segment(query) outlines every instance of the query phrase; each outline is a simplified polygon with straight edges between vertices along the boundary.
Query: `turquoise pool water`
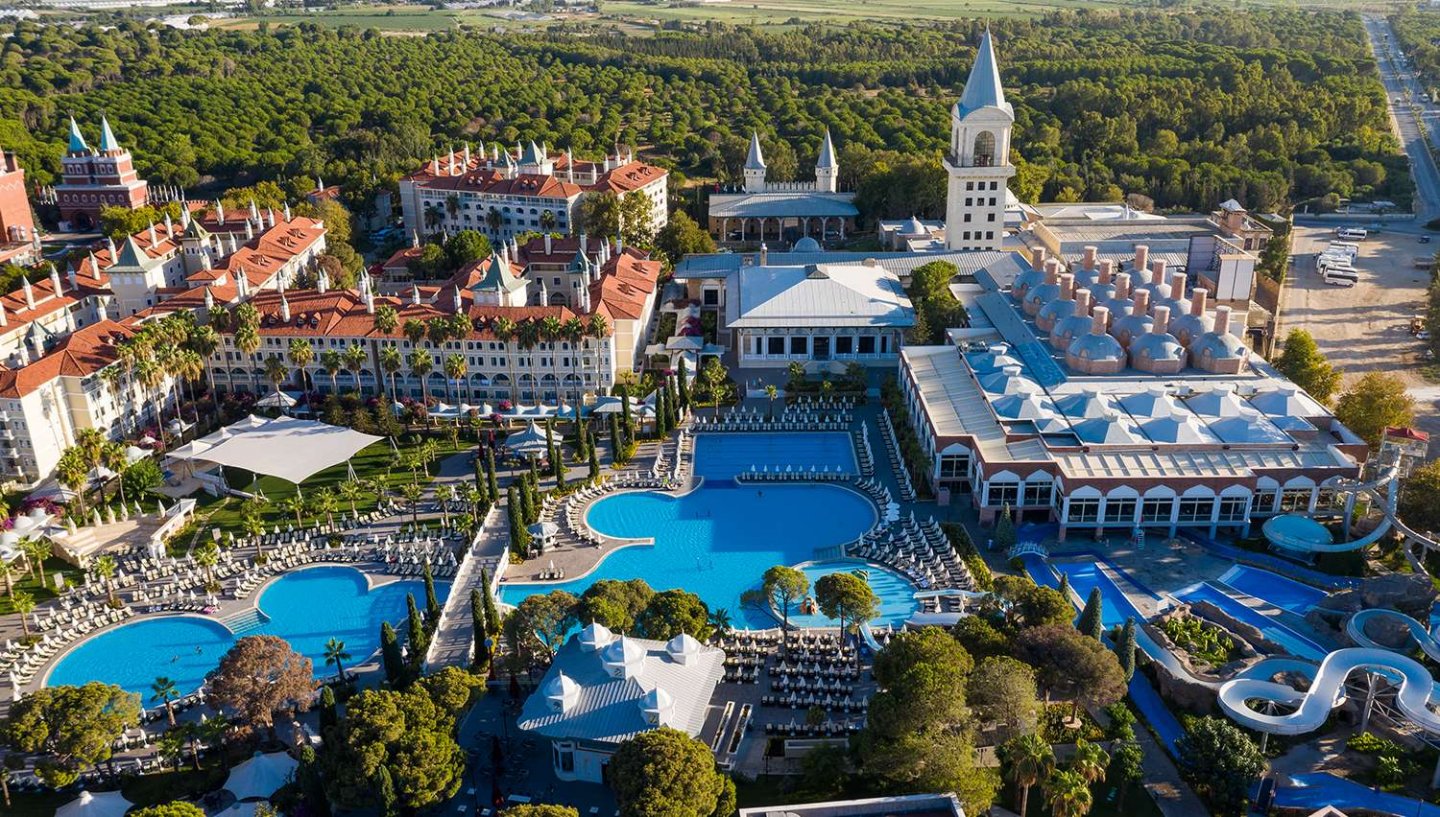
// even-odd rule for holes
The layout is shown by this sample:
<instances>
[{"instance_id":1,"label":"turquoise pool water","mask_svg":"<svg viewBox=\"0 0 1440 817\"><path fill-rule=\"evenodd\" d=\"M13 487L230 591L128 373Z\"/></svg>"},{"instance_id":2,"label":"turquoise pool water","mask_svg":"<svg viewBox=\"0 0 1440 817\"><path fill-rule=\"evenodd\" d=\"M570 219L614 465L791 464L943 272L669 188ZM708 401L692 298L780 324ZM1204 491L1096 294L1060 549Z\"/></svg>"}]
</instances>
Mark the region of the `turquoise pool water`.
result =
<instances>
[{"instance_id":1,"label":"turquoise pool water","mask_svg":"<svg viewBox=\"0 0 1440 817\"><path fill-rule=\"evenodd\" d=\"M897 624L909 619L920 607L914 596L916 588L903 575L888 568L861 560L847 558L830 560L803 565L801 569L810 581L812 589L821 577L840 572L864 571L867 581L880 600L880 610L875 622ZM838 626L838 621L829 619L821 614L802 615L792 611L789 619L792 626L807 627Z\"/></svg>"},{"instance_id":2,"label":"turquoise pool water","mask_svg":"<svg viewBox=\"0 0 1440 817\"><path fill-rule=\"evenodd\" d=\"M711 478L699 489L681 497L649 492L620 494L597 502L588 510L587 522L600 533L623 538L653 537L655 545L621 548L609 554L586 576L562 582L501 585L501 600L515 605L528 596L563 589L578 595L599 579L642 579L658 590L680 588L698 594L711 609L726 608L735 627L773 627L775 623L766 611L741 608L740 595L758 585L762 572L775 565L793 565L815 559L816 549L836 546L855 539L874 524L877 515L869 500L849 489L823 484L772 484L741 486L729 480ZM705 435L724 438L725 443L750 435ZM702 445L696 461L701 463L709 448ZM788 435L798 440L821 435Z\"/></svg>"},{"instance_id":3,"label":"turquoise pool water","mask_svg":"<svg viewBox=\"0 0 1440 817\"><path fill-rule=\"evenodd\" d=\"M1320 662L1329 652L1309 638L1249 606L1222 588L1208 582L1202 582L1174 594L1176 598L1189 603L1204 601L1210 602L1232 617L1255 627L1269 640L1279 645L1294 656Z\"/></svg>"},{"instance_id":4,"label":"turquoise pool water","mask_svg":"<svg viewBox=\"0 0 1440 817\"><path fill-rule=\"evenodd\" d=\"M1278 607L1302 616L1319 604L1328 595L1325 591L1309 586L1272 572L1244 565L1237 565L1221 576L1220 581L1240 592L1254 597Z\"/></svg>"},{"instance_id":5,"label":"turquoise pool water","mask_svg":"<svg viewBox=\"0 0 1440 817\"><path fill-rule=\"evenodd\" d=\"M257 604L269 621L244 635L274 635L286 639L296 651L312 659L318 676L334 672L324 666L324 643L332 637L344 641L352 664L361 663L379 648L379 624L385 620L398 625L406 616L405 594L413 593L418 604L424 605L422 581L398 581L369 591L364 574L353 568L332 566L309 568L287 574L272 582L260 596ZM131 622L96 636L75 647L51 670L46 682L49 686L80 684L96 679L141 694L144 705L150 708L150 686L158 675L172 678L183 695L195 691L237 638L227 628L212 619L199 616L167 616ZM448 584L437 582L437 593L444 599Z\"/></svg>"},{"instance_id":6,"label":"turquoise pool water","mask_svg":"<svg viewBox=\"0 0 1440 817\"><path fill-rule=\"evenodd\" d=\"M739 473L748 472L753 464L757 470L767 466L773 471L788 466L808 471L812 468L857 473L853 443L849 434L842 432L814 432L810 433L714 433L697 435L695 446L695 474L708 479L729 479Z\"/></svg>"}]
</instances>

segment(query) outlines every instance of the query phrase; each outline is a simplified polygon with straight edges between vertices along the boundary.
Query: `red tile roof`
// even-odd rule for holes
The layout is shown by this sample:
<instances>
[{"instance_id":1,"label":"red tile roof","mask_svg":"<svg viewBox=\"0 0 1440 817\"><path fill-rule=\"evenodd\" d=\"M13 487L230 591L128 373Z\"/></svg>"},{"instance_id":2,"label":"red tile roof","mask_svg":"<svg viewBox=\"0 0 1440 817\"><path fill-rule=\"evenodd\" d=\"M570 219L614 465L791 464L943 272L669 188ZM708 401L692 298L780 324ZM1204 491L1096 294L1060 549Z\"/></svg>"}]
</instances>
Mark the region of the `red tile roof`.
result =
<instances>
[{"instance_id":1,"label":"red tile roof","mask_svg":"<svg viewBox=\"0 0 1440 817\"><path fill-rule=\"evenodd\" d=\"M18 397L30 393L59 376L86 377L99 371L118 359L117 345L134 334L133 329L108 319L77 330L60 341L58 345L37 361L17 369L0 369L0 397Z\"/></svg>"}]
</instances>

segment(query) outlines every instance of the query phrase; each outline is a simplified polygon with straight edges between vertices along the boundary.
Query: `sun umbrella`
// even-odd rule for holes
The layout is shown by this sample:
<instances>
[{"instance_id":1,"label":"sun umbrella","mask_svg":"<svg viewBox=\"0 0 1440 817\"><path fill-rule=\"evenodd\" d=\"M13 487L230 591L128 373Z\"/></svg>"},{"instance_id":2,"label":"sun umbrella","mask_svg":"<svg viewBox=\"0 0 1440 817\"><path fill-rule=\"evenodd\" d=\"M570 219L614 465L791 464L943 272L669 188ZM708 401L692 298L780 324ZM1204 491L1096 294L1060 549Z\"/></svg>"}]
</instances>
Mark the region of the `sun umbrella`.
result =
<instances>
[{"instance_id":1,"label":"sun umbrella","mask_svg":"<svg viewBox=\"0 0 1440 817\"><path fill-rule=\"evenodd\" d=\"M256 798L267 798L291 780L298 765L297 761L284 751L265 754L257 752L252 758L232 769L224 787L240 800Z\"/></svg>"}]
</instances>

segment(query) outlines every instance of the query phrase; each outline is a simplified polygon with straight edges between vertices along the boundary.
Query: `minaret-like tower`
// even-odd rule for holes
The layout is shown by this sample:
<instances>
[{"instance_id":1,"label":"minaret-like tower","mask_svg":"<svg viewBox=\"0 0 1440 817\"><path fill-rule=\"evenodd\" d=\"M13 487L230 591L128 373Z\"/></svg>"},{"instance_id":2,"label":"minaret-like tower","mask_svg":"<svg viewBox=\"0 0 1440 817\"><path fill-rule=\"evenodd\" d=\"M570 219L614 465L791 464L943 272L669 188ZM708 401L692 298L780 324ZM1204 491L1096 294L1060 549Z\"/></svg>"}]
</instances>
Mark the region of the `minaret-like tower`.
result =
<instances>
[{"instance_id":1,"label":"minaret-like tower","mask_svg":"<svg viewBox=\"0 0 1440 817\"><path fill-rule=\"evenodd\" d=\"M817 161L816 170L816 190L820 192L835 193L837 189L839 167L830 133L827 127Z\"/></svg>"},{"instance_id":2,"label":"minaret-like tower","mask_svg":"<svg viewBox=\"0 0 1440 817\"><path fill-rule=\"evenodd\" d=\"M974 249L993 250L1001 248L1004 235L1004 215L1008 181L1015 171L1009 160L1010 137L1014 122L1013 107L1006 102L990 33L987 27L962 95L952 109L952 138L944 163L948 175L946 245L951 250Z\"/></svg>"},{"instance_id":3,"label":"minaret-like tower","mask_svg":"<svg viewBox=\"0 0 1440 817\"><path fill-rule=\"evenodd\" d=\"M766 167L761 150L758 133L753 132L744 169L744 190L748 193L761 193L766 191Z\"/></svg>"}]
</instances>

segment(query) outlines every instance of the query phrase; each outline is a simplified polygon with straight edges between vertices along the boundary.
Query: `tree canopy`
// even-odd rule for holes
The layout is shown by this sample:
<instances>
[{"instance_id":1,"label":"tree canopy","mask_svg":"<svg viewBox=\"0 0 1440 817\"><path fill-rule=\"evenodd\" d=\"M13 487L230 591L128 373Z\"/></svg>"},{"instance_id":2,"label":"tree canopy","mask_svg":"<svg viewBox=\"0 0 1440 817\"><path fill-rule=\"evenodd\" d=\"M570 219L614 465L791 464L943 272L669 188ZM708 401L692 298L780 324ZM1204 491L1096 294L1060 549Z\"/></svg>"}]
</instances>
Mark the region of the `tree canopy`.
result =
<instances>
[{"instance_id":1,"label":"tree canopy","mask_svg":"<svg viewBox=\"0 0 1440 817\"><path fill-rule=\"evenodd\" d=\"M36 774L48 784L57 788L67 786L76 779L84 767L95 765L111 758L113 744L127 728L138 724L141 708L137 695L125 692L117 686L91 682L80 686L62 686L41 688L25 696L11 706L5 726L5 740L20 750L42 756L36 767Z\"/></svg>"},{"instance_id":2,"label":"tree canopy","mask_svg":"<svg viewBox=\"0 0 1440 817\"><path fill-rule=\"evenodd\" d=\"M1244 815L1251 783L1265 770L1266 761L1258 746L1241 730L1223 718L1208 716L1194 719L1176 744L1176 761L1182 775L1208 802L1216 815Z\"/></svg>"},{"instance_id":3,"label":"tree canopy","mask_svg":"<svg viewBox=\"0 0 1440 817\"><path fill-rule=\"evenodd\" d=\"M315 684L311 660L293 650L287 642L275 636L248 636L238 640L221 659L218 668L210 675L207 702L216 710L231 713L240 728L250 730L262 728L272 731L276 712L308 711Z\"/></svg>"},{"instance_id":4,"label":"tree canopy","mask_svg":"<svg viewBox=\"0 0 1440 817\"><path fill-rule=\"evenodd\" d=\"M1373 447L1378 446L1386 426L1409 426L1414 420L1414 399L1409 396L1404 381L1395 375L1378 372L1370 372L1365 374L1341 395L1336 402L1335 415L1347 427L1365 440Z\"/></svg>"},{"instance_id":5,"label":"tree canopy","mask_svg":"<svg viewBox=\"0 0 1440 817\"><path fill-rule=\"evenodd\" d=\"M1293 329L1286 336L1282 353L1274 361L1275 368L1321 403L1328 403L1340 383L1340 373L1334 369L1319 349L1312 335L1304 329Z\"/></svg>"},{"instance_id":6,"label":"tree canopy","mask_svg":"<svg viewBox=\"0 0 1440 817\"><path fill-rule=\"evenodd\" d=\"M706 744L672 728L663 727L637 735L620 745L610 763L608 773L622 817L727 817L734 808L733 783L716 769L714 757Z\"/></svg>"}]
</instances>

